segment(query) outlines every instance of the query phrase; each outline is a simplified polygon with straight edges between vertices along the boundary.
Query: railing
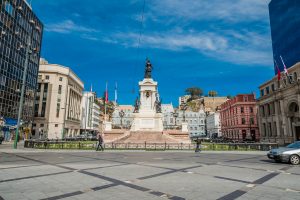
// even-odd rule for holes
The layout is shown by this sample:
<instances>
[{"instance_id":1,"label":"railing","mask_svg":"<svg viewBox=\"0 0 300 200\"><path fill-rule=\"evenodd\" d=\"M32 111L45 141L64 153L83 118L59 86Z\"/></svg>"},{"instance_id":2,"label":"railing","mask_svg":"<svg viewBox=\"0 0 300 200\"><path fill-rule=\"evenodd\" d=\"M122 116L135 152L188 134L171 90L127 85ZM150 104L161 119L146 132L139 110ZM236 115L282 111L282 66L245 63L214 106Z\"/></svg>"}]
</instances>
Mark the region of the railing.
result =
<instances>
[{"instance_id":1,"label":"railing","mask_svg":"<svg viewBox=\"0 0 300 200\"><path fill-rule=\"evenodd\" d=\"M115 143L105 143L104 146L105 149L120 150L194 150L196 145L194 143L190 144L180 143L152 143L148 142L140 143ZM48 149L75 149L92 150L97 147L97 141L43 141L25 140L24 145L25 148ZM201 150L206 151L211 151L209 150L216 151L267 151L273 148L277 148L279 144L275 143L202 143Z\"/></svg>"}]
</instances>

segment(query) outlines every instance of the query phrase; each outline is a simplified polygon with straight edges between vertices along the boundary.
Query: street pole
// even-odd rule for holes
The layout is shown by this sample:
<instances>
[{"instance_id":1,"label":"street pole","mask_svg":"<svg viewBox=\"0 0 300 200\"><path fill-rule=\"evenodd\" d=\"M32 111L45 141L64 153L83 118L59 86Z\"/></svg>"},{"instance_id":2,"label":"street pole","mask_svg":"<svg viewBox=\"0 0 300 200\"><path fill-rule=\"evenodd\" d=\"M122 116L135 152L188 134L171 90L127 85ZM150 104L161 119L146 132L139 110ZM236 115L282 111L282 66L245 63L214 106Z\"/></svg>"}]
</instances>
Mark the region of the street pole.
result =
<instances>
[{"instance_id":1,"label":"street pole","mask_svg":"<svg viewBox=\"0 0 300 200\"><path fill-rule=\"evenodd\" d=\"M27 75L28 66L30 50L30 39L31 41L30 35L28 35L27 40L27 45L25 55L26 55L24 68L23 77L22 83L21 94L19 105L18 118L17 122L16 133L14 143L14 149L17 149L17 144L19 135L19 131L21 119L21 117L23 109L23 103L24 99L25 87Z\"/></svg>"},{"instance_id":2,"label":"street pole","mask_svg":"<svg viewBox=\"0 0 300 200\"><path fill-rule=\"evenodd\" d=\"M85 112L85 129L84 133L86 136L87 137L86 131L87 121L87 114L88 116L87 112L88 108L86 107L90 106L88 104L89 96L88 98L88 93L86 93L86 97L85 108L86 109Z\"/></svg>"}]
</instances>

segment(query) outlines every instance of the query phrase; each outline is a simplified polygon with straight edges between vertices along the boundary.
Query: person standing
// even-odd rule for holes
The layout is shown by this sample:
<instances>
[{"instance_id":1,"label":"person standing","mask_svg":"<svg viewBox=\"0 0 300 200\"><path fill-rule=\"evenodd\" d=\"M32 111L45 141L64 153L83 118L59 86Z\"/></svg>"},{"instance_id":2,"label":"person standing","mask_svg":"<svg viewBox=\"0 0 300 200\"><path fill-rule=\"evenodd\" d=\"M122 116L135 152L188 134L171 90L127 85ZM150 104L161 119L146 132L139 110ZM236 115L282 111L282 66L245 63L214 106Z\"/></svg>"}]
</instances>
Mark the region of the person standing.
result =
<instances>
[{"instance_id":1,"label":"person standing","mask_svg":"<svg viewBox=\"0 0 300 200\"><path fill-rule=\"evenodd\" d=\"M196 143L196 147L195 152L201 152L201 139L199 138L197 138Z\"/></svg>"},{"instance_id":2,"label":"person standing","mask_svg":"<svg viewBox=\"0 0 300 200\"><path fill-rule=\"evenodd\" d=\"M101 134L99 132L98 137L98 145L96 151L100 150L99 149L100 146L101 148L101 150L104 151L103 144L103 138Z\"/></svg>"}]
</instances>

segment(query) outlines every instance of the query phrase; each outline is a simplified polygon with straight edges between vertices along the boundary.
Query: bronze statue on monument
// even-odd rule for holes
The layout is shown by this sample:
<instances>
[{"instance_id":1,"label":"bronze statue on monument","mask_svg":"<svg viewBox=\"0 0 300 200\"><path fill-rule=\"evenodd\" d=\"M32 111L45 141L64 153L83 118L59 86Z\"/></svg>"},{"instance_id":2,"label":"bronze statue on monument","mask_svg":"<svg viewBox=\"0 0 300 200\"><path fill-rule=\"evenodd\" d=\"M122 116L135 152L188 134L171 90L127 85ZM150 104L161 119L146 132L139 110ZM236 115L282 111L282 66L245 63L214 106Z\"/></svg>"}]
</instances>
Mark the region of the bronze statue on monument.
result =
<instances>
[{"instance_id":1,"label":"bronze statue on monument","mask_svg":"<svg viewBox=\"0 0 300 200\"><path fill-rule=\"evenodd\" d=\"M149 59L147 57L146 62L145 69L145 73L144 78L152 78L152 77L151 73L153 68L151 63Z\"/></svg>"}]
</instances>

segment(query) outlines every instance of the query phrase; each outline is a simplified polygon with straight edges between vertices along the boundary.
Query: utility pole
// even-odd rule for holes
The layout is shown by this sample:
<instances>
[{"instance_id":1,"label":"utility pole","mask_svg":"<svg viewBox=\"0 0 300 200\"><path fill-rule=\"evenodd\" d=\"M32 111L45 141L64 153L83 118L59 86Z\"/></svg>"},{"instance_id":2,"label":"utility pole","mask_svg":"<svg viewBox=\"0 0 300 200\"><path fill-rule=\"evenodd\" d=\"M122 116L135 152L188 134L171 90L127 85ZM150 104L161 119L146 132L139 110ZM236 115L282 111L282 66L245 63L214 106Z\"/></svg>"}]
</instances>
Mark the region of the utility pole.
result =
<instances>
[{"instance_id":1,"label":"utility pole","mask_svg":"<svg viewBox=\"0 0 300 200\"><path fill-rule=\"evenodd\" d=\"M27 40L27 45L25 55L26 56L25 61L23 76L21 92L20 100L19 105L18 118L17 122L16 133L14 143L14 149L17 149L17 144L19 135L19 131L22 114L23 108L24 95L25 91L25 87L27 75L28 67L29 57L31 53L30 49L31 43L30 39L31 41L30 35L28 35Z\"/></svg>"}]
</instances>

